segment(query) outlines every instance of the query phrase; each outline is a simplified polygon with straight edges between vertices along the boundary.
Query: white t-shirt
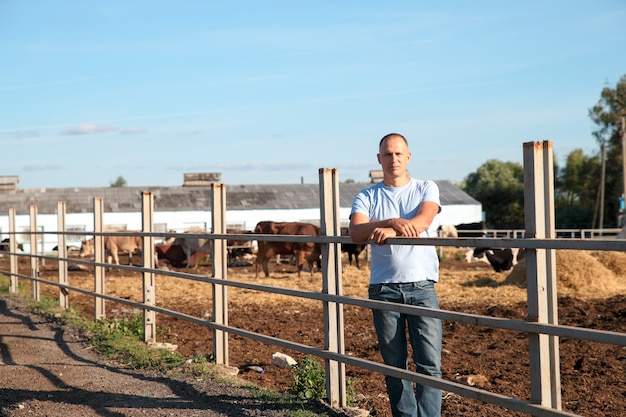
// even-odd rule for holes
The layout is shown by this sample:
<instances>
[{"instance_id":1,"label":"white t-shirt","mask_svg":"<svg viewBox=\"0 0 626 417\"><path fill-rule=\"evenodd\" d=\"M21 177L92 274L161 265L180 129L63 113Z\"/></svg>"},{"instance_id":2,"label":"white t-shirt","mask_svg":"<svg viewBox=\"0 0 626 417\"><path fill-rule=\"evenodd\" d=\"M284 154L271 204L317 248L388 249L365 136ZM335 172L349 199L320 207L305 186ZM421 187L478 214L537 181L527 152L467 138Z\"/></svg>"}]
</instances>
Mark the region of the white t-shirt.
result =
<instances>
[{"instance_id":1,"label":"white t-shirt","mask_svg":"<svg viewBox=\"0 0 626 417\"><path fill-rule=\"evenodd\" d=\"M359 192L353 201L351 213L361 213L367 216L371 222L393 218L411 219L417 214L421 202L426 201L434 202L440 206L439 189L435 182L419 180L411 178L409 183L404 186L395 188L385 186L382 181ZM439 271L439 263L435 247L420 245L385 245L371 245L371 261L370 284L389 283L402 283L426 280L438 281ZM423 237L437 237L436 231L428 230L419 235Z\"/></svg>"}]
</instances>

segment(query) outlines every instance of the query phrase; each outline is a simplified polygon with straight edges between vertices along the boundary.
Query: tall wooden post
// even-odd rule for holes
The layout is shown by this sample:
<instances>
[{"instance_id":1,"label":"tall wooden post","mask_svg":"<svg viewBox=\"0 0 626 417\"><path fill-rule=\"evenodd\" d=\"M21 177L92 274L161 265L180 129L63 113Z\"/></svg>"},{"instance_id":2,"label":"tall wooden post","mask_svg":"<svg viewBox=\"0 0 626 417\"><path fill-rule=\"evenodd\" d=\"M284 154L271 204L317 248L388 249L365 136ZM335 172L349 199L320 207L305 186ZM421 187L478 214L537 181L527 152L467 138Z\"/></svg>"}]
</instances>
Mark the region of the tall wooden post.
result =
<instances>
[{"instance_id":1,"label":"tall wooden post","mask_svg":"<svg viewBox=\"0 0 626 417\"><path fill-rule=\"evenodd\" d=\"M30 275L33 279L32 284L32 298L37 301L40 301L40 284L38 280L39 278L39 261L37 257L38 253L37 216L38 213L37 206L31 204L30 209L30 242L31 250L30 267L31 271Z\"/></svg>"},{"instance_id":2,"label":"tall wooden post","mask_svg":"<svg viewBox=\"0 0 626 417\"><path fill-rule=\"evenodd\" d=\"M214 234L226 234L226 197L225 193L226 185L216 183L212 185L212 206L211 210L212 224L212 229ZM216 324L228 325L228 309L227 286L216 283L213 287L213 318ZM227 243L225 239L215 239L213 243L212 263L213 277L217 279L227 280ZM216 362L219 364L228 365L229 360L228 353L228 333L222 330L216 329L214 332L214 351Z\"/></svg>"},{"instance_id":3,"label":"tall wooden post","mask_svg":"<svg viewBox=\"0 0 626 417\"><path fill-rule=\"evenodd\" d=\"M94 208L94 232L96 233L94 236L94 262L102 264L105 257L104 238L101 234L103 231L103 226L104 204L102 198L94 198L93 202ZM97 294L105 294L105 267L101 265L94 265L94 292ZM97 296L94 299L94 316L95 320L105 317L105 299Z\"/></svg>"},{"instance_id":4,"label":"tall wooden post","mask_svg":"<svg viewBox=\"0 0 626 417\"><path fill-rule=\"evenodd\" d=\"M18 257L14 254L17 250L16 218L16 209L10 207L9 212L9 220L10 242L10 248L11 254L9 255L10 263L10 271L11 275L10 279L9 290L10 293L15 294L18 292L18 280L17 276L18 272Z\"/></svg>"},{"instance_id":5,"label":"tall wooden post","mask_svg":"<svg viewBox=\"0 0 626 417\"><path fill-rule=\"evenodd\" d=\"M57 216L58 246L57 244L58 252L58 263L59 283L61 284L68 285L67 252L66 237L65 233L66 231L66 203L61 201L57 203ZM65 309L69 308L69 299L68 295L69 293L67 289L61 287L59 290L59 303L61 308Z\"/></svg>"},{"instance_id":6,"label":"tall wooden post","mask_svg":"<svg viewBox=\"0 0 626 417\"><path fill-rule=\"evenodd\" d=\"M340 236L339 193L338 171L334 169L327 169L323 168L319 170L321 220L320 225L320 236ZM322 244L322 289L323 293L342 296L341 244L336 242ZM343 304L324 301L325 337L325 349L336 353L345 354L343 311ZM326 388L328 400L333 407L345 407L347 403L345 364L331 360L325 360L326 374Z\"/></svg>"},{"instance_id":7,"label":"tall wooden post","mask_svg":"<svg viewBox=\"0 0 626 417\"><path fill-rule=\"evenodd\" d=\"M142 192L142 233L154 233L154 194L151 192ZM143 282L143 303L149 306L155 306L156 300L156 292L155 273L145 270L142 272ZM156 261L154 243L154 235L142 235L142 260L144 269L150 269L154 268ZM144 309L143 313L144 317L144 342L156 342L156 314L154 310Z\"/></svg>"},{"instance_id":8,"label":"tall wooden post","mask_svg":"<svg viewBox=\"0 0 626 417\"><path fill-rule=\"evenodd\" d=\"M553 155L551 141L524 143L524 194L526 238L547 238L555 236L554 226ZM554 250L526 248L528 308L528 321L545 324L557 324L556 264ZM558 338L544 334L530 333L529 338L529 345L531 380L531 402L556 409L561 409L559 349Z\"/></svg>"}]
</instances>

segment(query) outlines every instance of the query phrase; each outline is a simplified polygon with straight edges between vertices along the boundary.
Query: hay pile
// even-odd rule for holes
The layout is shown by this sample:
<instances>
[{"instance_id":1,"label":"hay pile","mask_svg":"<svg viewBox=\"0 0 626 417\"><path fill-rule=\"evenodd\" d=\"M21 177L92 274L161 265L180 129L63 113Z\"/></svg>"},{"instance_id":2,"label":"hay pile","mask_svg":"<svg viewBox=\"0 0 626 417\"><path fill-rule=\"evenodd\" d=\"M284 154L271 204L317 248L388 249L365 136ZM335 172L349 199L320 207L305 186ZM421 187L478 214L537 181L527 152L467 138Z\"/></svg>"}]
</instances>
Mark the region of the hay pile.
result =
<instances>
[{"instance_id":1,"label":"hay pile","mask_svg":"<svg viewBox=\"0 0 626 417\"><path fill-rule=\"evenodd\" d=\"M558 250L556 256L557 289L560 294L564 294L594 298L614 294L626 289L626 253L621 252ZM526 261L524 260L516 265L506 279L504 283L526 287Z\"/></svg>"}]
</instances>

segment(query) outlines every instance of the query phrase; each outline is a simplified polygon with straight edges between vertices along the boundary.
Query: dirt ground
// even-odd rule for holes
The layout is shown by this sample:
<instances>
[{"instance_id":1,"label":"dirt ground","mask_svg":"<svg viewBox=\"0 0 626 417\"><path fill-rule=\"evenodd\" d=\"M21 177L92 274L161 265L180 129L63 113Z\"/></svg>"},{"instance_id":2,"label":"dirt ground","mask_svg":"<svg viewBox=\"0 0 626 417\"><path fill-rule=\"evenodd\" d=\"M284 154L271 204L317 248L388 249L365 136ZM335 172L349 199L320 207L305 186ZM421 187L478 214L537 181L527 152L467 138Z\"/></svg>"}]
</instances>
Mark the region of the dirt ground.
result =
<instances>
[{"instance_id":1,"label":"dirt ground","mask_svg":"<svg viewBox=\"0 0 626 417\"><path fill-rule=\"evenodd\" d=\"M444 379L464 383L470 383L493 392L526 400L530 396L528 341L527 334L444 321L442 366ZM559 324L626 333L626 254L559 251L557 257ZM560 338L560 351L563 410L585 416L622 416L626 407L626 347ZM527 312L523 264L510 273L496 273L484 263L465 263L458 251L443 253L438 291L441 309L497 317L525 319ZM319 347L323 346L323 311L320 303L253 291L229 288L229 325L271 336ZM300 361L302 354L231 335L229 339L229 365L239 368L241 377L259 386L285 392L291 383L291 372L272 365L272 354L280 351ZM207 284L157 275L157 305L205 319L211 315L211 287ZM188 358L212 352L212 334L206 328L174 318L157 314L158 340L176 344L180 353ZM380 362L370 310L346 305L344 310L346 353L353 356ZM228 269L228 279L236 281L253 281L264 285L321 291L321 273L304 274L299 278L290 264L271 265L271 277L254 279L254 267L242 263ZM347 375L356 394L356 406L369 411L372 416L390 416L383 375L347 366ZM442 416L515 416L523 414L444 392ZM142 296L141 275L125 271L113 270L106 273L106 292L114 296L140 301ZM368 263L363 261L360 269L346 264L343 273L344 295L367 297ZM93 289L93 272L88 270L70 272L70 285ZM69 300L86 315L93 317L93 300L78 293L72 293ZM126 306L106 301L107 316L125 315L130 311ZM42 278L56 280L56 262L47 260L40 273ZM210 269L200 267L183 271L203 275L210 274ZM57 296L58 289L43 284L42 292ZM263 368L264 373L259 372L250 366Z\"/></svg>"}]
</instances>

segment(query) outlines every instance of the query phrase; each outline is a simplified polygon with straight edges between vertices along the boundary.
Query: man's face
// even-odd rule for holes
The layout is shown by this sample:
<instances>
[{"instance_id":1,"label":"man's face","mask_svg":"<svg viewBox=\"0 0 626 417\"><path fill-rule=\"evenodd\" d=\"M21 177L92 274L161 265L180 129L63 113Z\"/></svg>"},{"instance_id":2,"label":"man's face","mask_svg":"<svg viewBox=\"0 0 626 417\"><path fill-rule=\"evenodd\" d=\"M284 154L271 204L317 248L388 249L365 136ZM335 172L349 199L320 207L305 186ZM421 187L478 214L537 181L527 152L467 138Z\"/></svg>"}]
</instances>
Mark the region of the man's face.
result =
<instances>
[{"instance_id":1,"label":"man's face","mask_svg":"<svg viewBox=\"0 0 626 417\"><path fill-rule=\"evenodd\" d=\"M378 161L381 165L384 173L396 177L406 176L406 167L411 158L411 154L408 149L407 145L403 139L399 137L391 137L385 140L379 150L379 154L377 155Z\"/></svg>"}]
</instances>

